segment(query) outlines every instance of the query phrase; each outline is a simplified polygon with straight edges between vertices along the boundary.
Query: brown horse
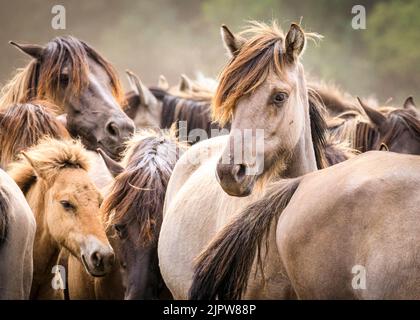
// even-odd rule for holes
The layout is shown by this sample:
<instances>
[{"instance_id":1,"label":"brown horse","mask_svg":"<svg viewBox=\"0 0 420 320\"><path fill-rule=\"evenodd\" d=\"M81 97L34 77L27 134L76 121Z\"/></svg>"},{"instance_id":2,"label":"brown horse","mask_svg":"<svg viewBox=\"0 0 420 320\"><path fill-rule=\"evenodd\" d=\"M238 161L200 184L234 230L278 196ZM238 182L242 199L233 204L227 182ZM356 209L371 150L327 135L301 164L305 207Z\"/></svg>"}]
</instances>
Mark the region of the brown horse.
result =
<instances>
[{"instance_id":1,"label":"brown horse","mask_svg":"<svg viewBox=\"0 0 420 320\"><path fill-rule=\"evenodd\" d=\"M310 104L303 68L298 60L305 46L305 35L299 26L293 24L285 37L275 24L271 27L264 24L254 23L245 33L246 38L236 36L225 27L221 29L227 47L231 49L232 58L222 73L214 101L213 115L223 124L231 121L232 127L230 135L207 140L191 147L178 161L169 183L165 200L164 218L158 243L158 249L161 272L166 284L175 298L187 298L193 275L193 261L212 239L214 235L248 204L261 197L268 181L280 177L296 177L325 167L325 122L322 116L322 106ZM247 297L271 298L279 294L277 289L285 279L271 263L264 266L264 274L273 281L264 288L261 271L251 282ZM257 129L263 130L263 148L255 150ZM187 160L205 151L210 154L197 164ZM240 148L241 153L257 155L248 159L234 158L235 148ZM251 132L251 143L245 144L242 139L235 143L235 137L245 136L247 130ZM267 253L275 253L276 247L270 246ZM281 292L287 297L289 292Z\"/></svg>"},{"instance_id":2,"label":"brown horse","mask_svg":"<svg viewBox=\"0 0 420 320\"><path fill-rule=\"evenodd\" d=\"M36 228L35 220L22 192L13 180L4 171L0 169L0 285L0 300L11 299L28 299L32 283L33 265L33 246Z\"/></svg>"},{"instance_id":3,"label":"brown horse","mask_svg":"<svg viewBox=\"0 0 420 320\"><path fill-rule=\"evenodd\" d=\"M363 114L348 111L330 120L328 124L330 135L337 140L345 142L353 148L360 152L364 152L372 150L385 150L400 153L415 154L419 154L419 146L418 131L420 123L413 99L409 96L404 103L402 108L390 106L378 106L376 101L372 100L368 103L358 98ZM334 123L337 125L330 125Z\"/></svg>"},{"instance_id":4,"label":"brown horse","mask_svg":"<svg viewBox=\"0 0 420 320\"><path fill-rule=\"evenodd\" d=\"M23 69L3 88L0 100L0 110L3 110L16 103L25 103L34 100L46 100L58 106L58 110L53 110L59 114L67 113L67 128L73 136L80 136L84 145L91 150L96 150L99 146L112 157L117 157L121 151L121 144L134 130L133 122L122 112L120 104L124 101L124 96L117 76L111 64L90 46L74 37L58 37L50 41L46 46L17 44L13 42L10 43L33 58L31 62Z\"/></svg>"},{"instance_id":5,"label":"brown horse","mask_svg":"<svg viewBox=\"0 0 420 320\"><path fill-rule=\"evenodd\" d=\"M13 105L6 109L0 111L0 166L6 168L9 163L16 160L17 155L22 151L38 143L41 138L45 136L49 136L55 138L68 138L70 137L64 126L56 119L54 115L46 110L57 108L45 101L37 102Z\"/></svg>"},{"instance_id":6,"label":"brown horse","mask_svg":"<svg viewBox=\"0 0 420 320\"><path fill-rule=\"evenodd\" d=\"M93 276L103 276L111 269L114 258L114 253L106 237L99 215L99 207L102 200L101 195L88 177L88 156L80 143L72 140L56 140L47 138L25 152L21 160L12 164L9 173L24 193L36 219L37 225L34 248L34 277L31 292L31 297L40 299L60 296L60 292L54 292L51 286L53 266L57 264L60 251L64 249L79 260L89 274Z\"/></svg>"},{"instance_id":7,"label":"brown horse","mask_svg":"<svg viewBox=\"0 0 420 320\"><path fill-rule=\"evenodd\" d=\"M160 273L157 255L157 242L162 221L163 207L167 184L180 153L183 149L172 135L154 131L141 131L130 142L123 162L124 167L116 163L112 164L109 168L116 176L114 183L101 208L108 227L108 236L120 262L125 290L125 299L156 299L160 297L171 297ZM110 164L113 159L107 159L106 163Z\"/></svg>"},{"instance_id":8,"label":"brown horse","mask_svg":"<svg viewBox=\"0 0 420 320\"><path fill-rule=\"evenodd\" d=\"M361 105L368 116L371 124L359 124L356 128L356 144L366 146L365 151L370 150L378 150L383 149L389 151L400 153L420 155L420 118L418 118L416 112L411 107L407 107L412 99L408 98L404 104L404 108L397 108L387 109L386 112L382 112L369 106L359 99Z\"/></svg>"}]
</instances>

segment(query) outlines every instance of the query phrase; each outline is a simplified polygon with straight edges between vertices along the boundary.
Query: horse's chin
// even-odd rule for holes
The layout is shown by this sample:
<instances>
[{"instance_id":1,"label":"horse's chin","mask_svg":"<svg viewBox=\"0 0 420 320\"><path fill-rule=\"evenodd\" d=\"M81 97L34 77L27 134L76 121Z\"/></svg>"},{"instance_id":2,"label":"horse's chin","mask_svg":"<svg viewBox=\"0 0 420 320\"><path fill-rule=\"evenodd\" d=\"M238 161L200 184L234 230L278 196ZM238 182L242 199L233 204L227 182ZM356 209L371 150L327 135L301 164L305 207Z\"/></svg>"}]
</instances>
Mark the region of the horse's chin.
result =
<instances>
[{"instance_id":1,"label":"horse's chin","mask_svg":"<svg viewBox=\"0 0 420 320\"><path fill-rule=\"evenodd\" d=\"M221 183L221 182L216 174L216 178L224 191L224 192L231 196L238 197L246 197L250 195L253 191L257 180L257 176L249 176L248 180L247 178L245 182L245 183L238 184L226 183Z\"/></svg>"},{"instance_id":2,"label":"horse's chin","mask_svg":"<svg viewBox=\"0 0 420 320\"><path fill-rule=\"evenodd\" d=\"M82 254L80 259L85 269L88 274L94 277L104 277L106 274L106 272L97 272L91 269L85 258L86 257Z\"/></svg>"}]
</instances>

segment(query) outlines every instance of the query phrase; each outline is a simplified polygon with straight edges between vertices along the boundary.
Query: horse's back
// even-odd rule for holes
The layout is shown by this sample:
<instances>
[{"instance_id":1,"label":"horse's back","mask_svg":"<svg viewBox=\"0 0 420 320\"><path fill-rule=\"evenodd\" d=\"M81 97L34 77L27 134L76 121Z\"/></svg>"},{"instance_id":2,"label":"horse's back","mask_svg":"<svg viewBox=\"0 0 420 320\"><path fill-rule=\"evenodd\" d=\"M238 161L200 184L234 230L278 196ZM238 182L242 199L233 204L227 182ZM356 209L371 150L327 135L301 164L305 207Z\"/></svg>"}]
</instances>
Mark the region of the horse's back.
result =
<instances>
[{"instance_id":1,"label":"horse's back","mask_svg":"<svg viewBox=\"0 0 420 320\"><path fill-rule=\"evenodd\" d=\"M420 293L418 289L413 290L415 283L420 283L419 267L420 263L420 228L418 222L420 215L420 193L418 192L420 183L420 157L381 152L370 152L333 167L313 173L304 178L289 204L280 217L277 229L277 243L280 255L299 298L420 298ZM361 269L366 274L367 286L364 290L354 289L354 278Z\"/></svg>"},{"instance_id":2,"label":"horse's back","mask_svg":"<svg viewBox=\"0 0 420 320\"><path fill-rule=\"evenodd\" d=\"M1 285L0 292L0 299L28 299L32 282L33 263L32 256L34 237L35 237L36 225L34 217L21 191L11 178L2 170L0 170L0 187L2 207L4 209L1 213L4 223L4 238L0 243L0 281Z\"/></svg>"}]
</instances>

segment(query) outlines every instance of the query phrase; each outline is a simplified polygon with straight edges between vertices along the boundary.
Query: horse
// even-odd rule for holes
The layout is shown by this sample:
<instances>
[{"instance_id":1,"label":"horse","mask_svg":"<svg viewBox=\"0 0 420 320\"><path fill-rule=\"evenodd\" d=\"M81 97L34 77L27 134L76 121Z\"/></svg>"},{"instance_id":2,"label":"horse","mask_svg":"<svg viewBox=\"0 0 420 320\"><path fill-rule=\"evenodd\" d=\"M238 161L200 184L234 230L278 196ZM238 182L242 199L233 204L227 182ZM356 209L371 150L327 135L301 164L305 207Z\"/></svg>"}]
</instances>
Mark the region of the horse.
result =
<instances>
[{"instance_id":1,"label":"horse","mask_svg":"<svg viewBox=\"0 0 420 320\"><path fill-rule=\"evenodd\" d=\"M33 265L33 246L36 228L35 220L31 210L18 186L4 171L0 169L0 284L0 300L17 299L27 299L29 298L32 281Z\"/></svg>"},{"instance_id":2,"label":"horse","mask_svg":"<svg viewBox=\"0 0 420 320\"><path fill-rule=\"evenodd\" d=\"M340 164L293 179L282 179L271 184L263 197L251 204L233 219L211 242L198 258L190 294L190 299L243 299L253 282L251 272L256 260L258 266L275 264L274 269L285 277L277 297L284 298L283 292L292 293L291 298L308 299L419 299L420 293L417 284L420 280L418 254L420 250L418 238L420 229L416 222L419 218L418 207L420 200L418 193L420 161L417 156L386 152L370 151ZM276 253L263 256L262 248L276 246ZM273 280L266 277L266 288Z\"/></svg>"},{"instance_id":3,"label":"horse","mask_svg":"<svg viewBox=\"0 0 420 320\"><path fill-rule=\"evenodd\" d=\"M37 226L34 247L34 271L31 292L31 298L35 299L56 298L62 298L64 293L60 290L54 291L51 285L53 267L60 264L60 251L64 250L71 256L77 257L78 261L83 265L87 273L93 276L105 276L112 267L114 259L114 253L108 241L99 217L99 208L102 201L102 196L92 182L88 176L89 161L88 156L80 142L72 140L58 140L50 138L45 138L35 146L25 151L17 162L12 163L8 172L23 192L36 220Z\"/></svg>"},{"instance_id":4,"label":"horse","mask_svg":"<svg viewBox=\"0 0 420 320\"><path fill-rule=\"evenodd\" d=\"M272 26L256 22L241 35L235 35L224 25L221 30L224 41L232 57L221 74L212 110L213 116L222 124L231 121L233 129L229 135L210 139L193 146L182 156L175 167L169 183L165 200L164 217L158 243L158 251L161 273L174 298L187 299L193 275L193 261L212 239L214 235L248 204L261 197L268 182L275 178L291 178L300 176L327 166L324 153L326 124L321 111L322 107L309 102L303 67L298 60L305 46L305 33L298 25L292 24L285 37L274 22ZM262 273L258 271L255 279L251 279L246 298L267 298L278 297L279 289L286 278L274 268L274 262L263 266L264 275L272 281L265 287L262 283ZM252 143L246 144L239 138L240 154L254 154L251 159L233 158L236 137L244 138L246 128L252 132ZM257 147L257 129L263 129L263 151ZM197 164L189 160L205 151L210 154ZM265 249L266 254L275 253L275 245ZM282 291L285 297L293 296L293 292Z\"/></svg>"},{"instance_id":5,"label":"horse","mask_svg":"<svg viewBox=\"0 0 420 320\"><path fill-rule=\"evenodd\" d=\"M46 110L57 108L44 101L35 101L31 103L17 104L10 106L6 109L0 111L0 166L6 168L9 163L15 161L18 154L28 148L38 143L41 138L47 135L54 138L70 138L69 133L61 122L57 120L53 114Z\"/></svg>"},{"instance_id":6,"label":"horse","mask_svg":"<svg viewBox=\"0 0 420 320\"><path fill-rule=\"evenodd\" d=\"M59 114L67 113L67 128L72 136L81 138L84 145L90 150L96 150L99 146L113 158L118 158L121 151L121 143L134 132L134 125L121 109L121 105L124 101L124 95L117 75L111 64L102 57L99 53L86 43L71 36L54 38L44 46L26 44L10 43L32 58L31 62L17 73L12 80L3 87L0 99L0 110L3 110L16 103L26 103L35 100L46 100L59 107L53 111Z\"/></svg>"},{"instance_id":7,"label":"horse","mask_svg":"<svg viewBox=\"0 0 420 320\"><path fill-rule=\"evenodd\" d=\"M139 131L126 143L127 147L123 159L120 164L99 150L115 180L111 186L106 191L105 199L101 207L101 214L109 240L116 253L116 262L112 272L105 277L96 279L81 274L74 268L69 276L75 289L70 292L70 298L81 299L148 299L167 298L171 297L163 281L159 270L157 256L157 241L160 229L166 187L176 161L186 146L178 143L174 134L149 129Z\"/></svg>"},{"instance_id":8,"label":"horse","mask_svg":"<svg viewBox=\"0 0 420 320\"><path fill-rule=\"evenodd\" d=\"M409 154L420 155L420 119L414 109L414 102L410 96L404 103L402 108L387 108L386 110L374 109L359 98L359 102L363 109L369 117L371 125L368 125L358 124L356 128L356 141L365 141L357 144L368 146L367 150L379 150L383 149L387 151Z\"/></svg>"},{"instance_id":9,"label":"horse","mask_svg":"<svg viewBox=\"0 0 420 320\"><path fill-rule=\"evenodd\" d=\"M161 297L169 298L170 294L164 283L159 269L157 253L157 242L162 221L163 207L166 188L174 166L185 146L179 145L174 135L169 135L161 131L150 130L139 132L134 138L129 141L125 157L122 162L124 166L116 163L109 167L116 176L110 191L106 197L101 208L106 222L108 236L115 251L122 270L122 276L125 289L125 299L157 299ZM112 158L105 162L110 164Z\"/></svg>"},{"instance_id":10,"label":"horse","mask_svg":"<svg viewBox=\"0 0 420 320\"><path fill-rule=\"evenodd\" d=\"M202 91L191 93L185 93L181 96L174 95L163 89L155 87L149 88L142 84L139 78L133 72L127 72L132 91L137 94L132 95L130 106L127 113L133 120L137 128L154 128L169 129L175 122L179 130L184 129L183 133L179 138L192 144L212 136L227 134L229 129L229 124L221 126L211 120L211 106L212 93ZM179 127L180 120L186 127Z\"/></svg>"},{"instance_id":11,"label":"horse","mask_svg":"<svg viewBox=\"0 0 420 320\"><path fill-rule=\"evenodd\" d=\"M346 112L336 117L328 124L330 134L337 140L347 143L350 147L355 149L362 153L372 150L382 150L410 154L419 154L419 145L418 132L420 123L413 99L408 97L402 107L386 106L379 106L373 101L368 103L364 100L357 98L363 114L353 114L350 112ZM336 121L336 126L330 126L333 121Z\"/></svg>"}]
</instances>

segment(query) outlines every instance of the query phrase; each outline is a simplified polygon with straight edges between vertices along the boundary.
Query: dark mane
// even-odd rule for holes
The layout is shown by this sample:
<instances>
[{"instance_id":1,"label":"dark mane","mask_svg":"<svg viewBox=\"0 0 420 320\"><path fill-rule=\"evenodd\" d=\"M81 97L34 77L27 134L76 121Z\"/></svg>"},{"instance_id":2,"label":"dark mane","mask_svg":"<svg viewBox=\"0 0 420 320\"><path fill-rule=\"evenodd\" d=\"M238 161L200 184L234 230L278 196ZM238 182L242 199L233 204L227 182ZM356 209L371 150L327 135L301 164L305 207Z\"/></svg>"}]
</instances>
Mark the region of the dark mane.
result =
<instances>
[{"instance_id":1,"label":"dark mane","mask_svg":"<svg viewBox=\"0 0 420 320\"><path fill-rule=\"evenodd\" d=\"M328 166L327 160L325 155L326 151L326 140L327 124L324 117L323 113L325 113L325 108L323 103L316 91L308 88L309 115L310 116L311 130L312 139L314 151L318 169L324 168Z\"/></svg>"},{"instance_id":2,"label":"dark mane","mask_svg":"<svg viewBox=\"0 0 420 320\"><path fill-rule=\"evenodd\" d=\"M246 290L253 263L257 260L257 269L263 276L264 270L263 260L264 256L263 250L268 248L268 237L273 221L277 221L281 213L286 207L300 184L302 177L291 179L281 179L272 183L264 197L250 204L217 234L196 259L194 269L193 281L189 293L189 299L196 300L206 300L217 299L224 300L241 299Z\"/></svg>"},{"instance_id":3,"label":"dark mane","mask_svg":"<svg viewBox=\"0 0 420 320\"><path fill-rule=\"evenodd\" d=\"M94 61L104 69L110 78L110 82L114 96L120 102L124 102L124 95L116 72L110 63L104 59L101 55L86 43L71 36L54 37L45 47L41 60L32 60L27 67L21 70L2 90L2 97L0 103L0 109L5 109L10 105L16 103L24 103L36 99L46 100L61 105L57 94L62 83L61 75L64 68L68 66L68 72L69 84L67 88L67 95L77 95L84 89L88 82L88 74L89 70L88 57Z\"/></svg>"},{"instance_id":4,"label":"dark mane","mask_svg":"<svg viewBox=\"0 0 420 320\"><path fill-rule=\"evenodd\" d=\"M70 138L65 126L56 119L54 115L47 111L56 108L56 107L45 101L34 101L33 103L19 104L15 104L0 113L0 165L5 168L7 164L15 160L20 151L24 150L38 143L39 140L45 136L49 136L55 138Z\"/></svg>"},{"instance_id":5,"label":"dark mane","mask_svg":"<svg viewBox=\"0 0 420 320\"><path fill-rule=\"evenodd\" d=\"M151 88L150 90L156 98L162 102L162 107L161 128L170 128L173 123L177 123L177 130L179 121L187 121L187 133L194 129L202 129L206 130L208 136L210 137L211 129L221 128L219 125L211 120L211 109L210 111L211 101L207 99L200 100L183 98L175 96L159 88ZM225 128L229 128L228 124Z\"/></svg>"},{"instance_id":6,"label":"dark mane","mask_svg":"<svg viewBox=\"0 0 420 320\"><path fill-rule=\"evenodd\" d=\"M8 199L7 194L4 189L0 187L0 244L4 242L4 241L7 237L8 223L8 211L9 203Z\"/></svg>"},{"instance_id":7,"label":"dark mane","mask_svg":"<svg viewBox=\"0 0 420 320\"><path fill-rule=\"evenodd\" d=\"M374 150L378 142L379 138L379 133L377 129L372 124L365 122L357 122L356 126L353 144L354 148L361 152L366 152L370 150Z\"/></svg>"},{"instance_id":8,"label":"dark mane","mask_svg":"<svg viewBox=\"0 0 420 320\"><path fill-rule=\"evenodd\" d=\"M115 224L138 223L140 232L139 237L140 245L146 245L151 242L156 241L162 218L164 199L168 182L179 155L178 144L171 138L160 133L155 133L148 136L138 136L133 138L131 145L126 157L127 165L123 173L117 176L113 185L112 190L102 205L101 210L103 210L108 228Z\"/></svg>"}]
</instances>

